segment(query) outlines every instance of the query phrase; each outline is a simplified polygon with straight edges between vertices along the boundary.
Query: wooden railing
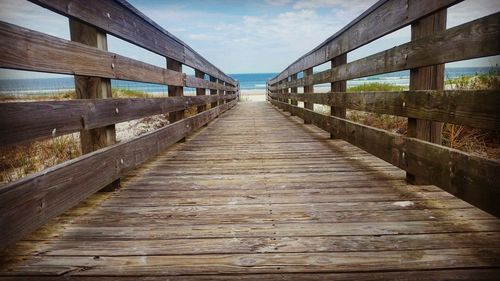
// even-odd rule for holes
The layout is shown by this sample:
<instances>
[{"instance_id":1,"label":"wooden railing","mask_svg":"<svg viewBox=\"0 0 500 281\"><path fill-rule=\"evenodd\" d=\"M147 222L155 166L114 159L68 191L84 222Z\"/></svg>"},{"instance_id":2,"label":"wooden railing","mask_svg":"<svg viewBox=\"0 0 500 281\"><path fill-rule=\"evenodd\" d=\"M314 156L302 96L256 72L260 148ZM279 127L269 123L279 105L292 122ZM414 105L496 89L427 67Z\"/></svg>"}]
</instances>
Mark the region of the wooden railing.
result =
<instances>
[{"instance_id":1,"label":"wooden railing","mask_svg":"<svg viewBox=\"0 0 500 281\"><path fill-rule=\"evenodd\" d=\"M72 42L0 21L0 67L5 68L75 75L77 100L0 103L0 146L7 147L37 140L41 140L80 131L83 156L66 162L0 187L0 249L22 238L48 221L104 187L115 186L120 177L169 146L179 141L235 105L239 96L239 83L222 72L181 41L163 29L123 0L102 0L98 1L70 0L33 1L32 2L68 17ZM169 98L121 99L112 98L110 78L168 85ZM152 115L169 113L170 125L130 140L116 143L114 124ZM166 68L159 67L113 53L107 51L106 34L111 34L166 58ZM196 105L198 114L185 119L183 111ZM195 77L182 73L182 64L195 68ZM196 96L183 96L183 87L196 87ZM205 95L206 89L210 89L210 95Z\"/></svg>"},{"instance_id":2,"label":"wooden railing","mask_svg":"<svg viewBox=\"0 0 500 281\"><path fill-rule=\"evenodd\" d=\"M316 48L293 63L277 76L268 82L268 98L271 103L331 133L332 138L341 138L406 171L408 181L415 184L430 183L496 216L500 217L500 162L475 156L440 145L442 122L500 131L500 90L467 91L461 90L444 90L444 63L500 54L500 12L446 30L446 8L461 1L431 0L410 1L404 0L381 0L350 24ZM346 92L346 80L373 75L410 69L410 91L394 92ZM356 110L408 117L408 135L404 136L346 120L346 108ZM347 53L387 34L411 24L412 42L347 63ZM313 111L313 104L331 105L331 117ZM331 91L327 93L314 93L314 84L331 83ZM331 68L314 74L313 67L331 61ZM298 94L297 87L304 87L304 93ZM304 108L298 106L298 101L304 102ZM303 72L303 77L297 80L299 72Z\"/></svg>"}]
</instances>

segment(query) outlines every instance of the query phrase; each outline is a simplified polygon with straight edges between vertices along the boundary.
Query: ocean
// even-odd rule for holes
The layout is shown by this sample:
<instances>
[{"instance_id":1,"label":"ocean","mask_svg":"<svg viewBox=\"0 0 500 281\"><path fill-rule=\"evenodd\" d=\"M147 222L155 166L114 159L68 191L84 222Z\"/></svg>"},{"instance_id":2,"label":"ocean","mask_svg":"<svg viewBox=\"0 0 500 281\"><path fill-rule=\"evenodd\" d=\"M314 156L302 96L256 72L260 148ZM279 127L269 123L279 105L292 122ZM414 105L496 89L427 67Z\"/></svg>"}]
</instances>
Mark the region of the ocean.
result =
<instances>
[{"instance_id":1,"label":"ocean","mask_svg":"<svg viewBox=\"0 0 500 281\"><path fill-rule=\"evenodd\" d=\"M26 79L0 79L0 95L35 95L51 94L74 90L74 84L73 77L52 78ZM266 87L266 82L277 75L277 73L248 73L246 74L230 74L230 76L239 81L242 94L249 93L265 93ZM394 85L409 86L409 70L390 73L356 79L348 81L348 87L351 86L374 82L383 83L389 83ZM163 85L135 82L119 80L112 80L112 87L130 90L143 91L152 94L167 95L167 86ZM468 67L466 68L446 68L445 73L445 78L450 79L465 76L487 73L495 69L491 67ZM185 93L188 95L196 93L194 88L185 88ZM323 85L316 85L315 88L320 88L328 89L328 84Z\"/></svg>"}]
</instances>

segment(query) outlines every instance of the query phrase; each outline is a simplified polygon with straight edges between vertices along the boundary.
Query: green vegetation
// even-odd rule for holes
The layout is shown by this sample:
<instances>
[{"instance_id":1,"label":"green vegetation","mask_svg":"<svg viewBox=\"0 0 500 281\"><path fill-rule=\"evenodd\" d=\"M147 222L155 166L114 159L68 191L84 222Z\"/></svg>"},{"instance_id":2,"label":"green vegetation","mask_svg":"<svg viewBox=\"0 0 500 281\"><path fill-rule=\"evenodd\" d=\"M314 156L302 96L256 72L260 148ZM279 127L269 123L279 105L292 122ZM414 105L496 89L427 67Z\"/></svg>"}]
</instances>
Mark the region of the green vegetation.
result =
<instances>
[{"instance_id":1,"label":"green vegetation","mask_svg":"<svg viewBox=\"0 0 500 281\"><path fill-rule=\"evenodd\" d=\"M349 92L371 91L403 91L408 90L408 87L404 86L400 86L394 85L387 83L379 83L375 82L373 83L368 83L360 85L350 87L346 90Z\"/></svg>"},{"instance_id":2,"label":"green vegetation","mask_svg":"<svg viewBox=\"0 0 500 281\"><path fill-rule=\"evenodd\" d=\"M462 76L457 78L451 79L446 79L445 84L447 88L456 89L478 90L489 89L500 89L500 68L496 67L496 68L492 70L487 73L481 74L477 74L473 76Z\"/></svg>"},{"instance_id":3,"label":"green vegetation","mask_svg":"<svg viewBox=\"0 0 500 281\"><path fill-rule=\"evenodd\" d=\"M347 119L356 122L366 125L382 129L396 133L402 134L406 134L407 128L407 118L383 114L366 112L359 111L353 110L347 110ZM370 83L354 86L347 89L348 92L373 91L404 91L409 89L404 86L400 86L394 85L387 83L378 83Z\"/></svg>"},{"instance_id":4,"label":"green vegetation","mask_svg":"<svg viewBox=\"0 0 500 281\"><path fill-rule=\"evenodd\" d=\"M112 92L113 97L118 98L152 98L156 96L147 93L143 91L124 89L118 88L114 88L113 87Z\"/></svg>"},{"instance_id":5,"label":"green vegetation","mask_svg":"<svg viewBox=\"0 0 500 281\"><path fill-rule=\"evenodd\" d=\"M73 90L70 91L58 92L36 95L18 95L14 96L12 95L4 96L0 95L0 101L15 102L16 100L31 101L57 100L76 99L76 92ZM125 89L117 88L112 88L112 94L114 98L153 98L158 96L151 94L149 94L143 91Z\"/></svg>"},{"instance_id":6,"label":"green vegetation","mask_svg":"<svg viewBox=\"0 0 500 281\"><path fill-rule=\"evenodd\" d=\"M34 142L22 145L0 149L0 182L10 182L21 178L29 174L34 173L63 162L72 159L81 155L80 143L78 134L71 134L46 140Z\"/></svg>"},{"instance_id":7,"label":"green vegetation","mask_svg":"<svg viewBox=\"0 0 500 281\"><path fill-rule=\"evenodd\" d=\"M500 159L500 131L496 130L489 130L473 128L464 126L445 123L443 129L443 145L485 157ZM449 79L445 82L448 88L453 89L473 90L496 89L500 89L500 69L498 67L488 73L484 74L480 74L473 76L463 76L453 79Z\"/></svg>"}]
</instances>

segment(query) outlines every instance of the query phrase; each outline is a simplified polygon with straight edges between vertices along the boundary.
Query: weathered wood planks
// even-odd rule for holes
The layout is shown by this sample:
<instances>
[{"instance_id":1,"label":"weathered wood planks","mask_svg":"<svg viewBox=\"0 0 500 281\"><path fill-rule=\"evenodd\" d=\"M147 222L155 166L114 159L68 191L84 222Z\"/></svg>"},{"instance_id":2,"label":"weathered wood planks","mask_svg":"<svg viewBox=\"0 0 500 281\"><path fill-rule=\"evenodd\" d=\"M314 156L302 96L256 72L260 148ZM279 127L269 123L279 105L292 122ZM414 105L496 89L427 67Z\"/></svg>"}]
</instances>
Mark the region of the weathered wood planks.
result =
<instances>
[{"instance_id":1,"label":"weathered wood planks","mask_svg":"<svg viewBox=\"0 0 500 281\"><path fill-rule=\"evenodd\" d=\"M344 93L340 92L307 94L292 94L286 95L273 93L269 96L278 98L282 96L293 100L333 106L337 105L341 105L347 108L362 111L430 120L462 125L493 130L500 128L500 90L444 90L446 91L433 90L421 91L401 91L379 92L354 92Z\"/></svg>"},{"instance_id":2,"label":"weathered wood planks","mask_svg":"<svg viewBox=\"0 0 500 281\"><path fill-rule=\"evenodd\" d=\"M160 278L176 280L253 280L257 279L276 280L288 279L297 280L384 280L391 279L428 280L443 279L460 280L475 279L494 280L498 273L499 248L495 246L500 240L500 223L497 219L433 186L413 186L405 184L403 171L341 140L331 140L329 134L296 118L291 118L263 103L242 103L181 143L174 146L123 179L123 188L110 194L96 194L5 252L3 263L0 267L0 280L24 280L58 280L59 275L68 280L152 280Z\"/></svg>"},{"instance_id":3,"label":"weathered wood planks","mask_svg":"<svg viewBox=\"0 0 500 281\"><path fill-rule=\"evenodd\" d=\"M0 35L3 39L0 43L0 50L2 54L0 58L0 67L34 71L69 74L135 81L180 86L196 87L201 86L208 88L219 89L221 86L202 79L185 75L181 73L149 64L93 47L78 43L69 41L0 21ZM223 89L234 90L235 86L224 86Z\"/></svg>"},{"instance_id":4,"label":"weathered wood planks","mask_svg":"<svg viewBox=\"0 0 500 281\"><path fill-rule=\"evenodd\" d=\"M101 1L94 0L90 2L82 0L32 0L32 2L66 16L80 20L125 40L163 56L173 59L209 74L220 79L228 82L234 86L237 82L225 74L193 50L186 44L155 23L150 19L131 5L125 1L120 0L116 1L111 0Z\"/></svg>"},{"instance_id":5,"label":"weathered wood planks","mask_svg":"<svg viewBox=\"0 0 500 281\"><path fill-rule=\"evenodd\" d=\"M496 13L437 33L410 42L331 69L316 73L309 77L305 77L292 82L286 82L282 85L270 86L271 90L280 89L286 87L296 87L347 80L367 76L445 63L450 62L500 54L500 43L494 39L500 37L500 13Z\"/></svg>"},{"instance_id":6,"label":"weathered wood planks","mask_svg":"<svg viewBox=\"0 0 500 281\"><path fill-rule=\"evenodd\" d=\"M500 162L470 155L460 151L412 138L406 137L336 117L323 115L310 110L297 107L272 99L273 104L304 119L310 120L315 125L329 132L335 133L343 139L388 162L396 166L424 179L450 193L474 205L495 215L500 217L500 204L498 200L500 196L500 190L497 184L500 180Z\"/></svg>"},{"instance_id":7,"label":"weathered wood planks","mask_svg":"<svg viewBox=\"0 0 500 281\"><path fill-rule=\"evenodd\" d=\"M197 106L223 99L231 100L235 99L237 95L229 95L223 96L213 95L211 96L191 96L166 98L136 99L73 100L63 101L22 102L12 103L0 103L0 146L17 144L75 132L85 129L91 129L114 124L153 115L183 110L193 106ZM29 116L38 116L33 119Z\"/></svg>"},{"instance_id":8,"label":"weathered wood planks","mask_svg":"<svg viewBox=\"0 0 500 281\"><path fill-rule=\"evenodd\" d=\"M270 80L269 84L273 84L290 76L304 70L321 64L333 59L338 56L353 50L362 46L393 31L397 30L431 13L461 2L462 1L444 0L437 1L427 0L413 0L409 1L403 0L380 0L357 18L317 47L294 62L283 71L276 77Z\"/></svg>"},{"instance_id":9,"label":"weathered wood planks","mask_svg":"<svg viewBox=\"0 0 500 281\"><path fill-rule=\"evenodd\" d=\"M117 179L122 175L138 166L167 147L182 139L236 104L236 100L231 102L185 119L131 140L114 145L82 156L55 166L36 174L28 176L18 181L0 187L0 224L3 230L0 235L0 247L3 248L21 238L39 227L52 218L60 214L103 187Z\"/></svg>"}]
</instances>

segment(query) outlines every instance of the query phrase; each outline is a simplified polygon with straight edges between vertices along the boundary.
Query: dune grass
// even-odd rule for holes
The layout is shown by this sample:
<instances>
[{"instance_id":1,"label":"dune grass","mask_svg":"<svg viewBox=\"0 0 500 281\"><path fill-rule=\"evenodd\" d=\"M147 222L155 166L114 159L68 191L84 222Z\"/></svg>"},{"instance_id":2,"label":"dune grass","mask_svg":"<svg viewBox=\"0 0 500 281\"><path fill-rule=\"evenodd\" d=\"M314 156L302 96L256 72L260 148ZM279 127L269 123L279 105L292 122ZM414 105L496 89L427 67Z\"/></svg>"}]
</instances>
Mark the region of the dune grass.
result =
<instances>
[{"instance_id":1,"label":"dune grass","mask_svg":"<svg viewBox=\"0 0 500 281\"><path fill-rule=\"evenodd\" d=\"M406 134L407 130L407 118L397 116L375 113L365 112L353 110L347 110L347 119L366 125L387 130L396 133L402 134ZM347 92L375 91L404 91L409 89L404 86L399 86L386 83L368 83L347 88Z\"/></svg>"}]
</instances>

